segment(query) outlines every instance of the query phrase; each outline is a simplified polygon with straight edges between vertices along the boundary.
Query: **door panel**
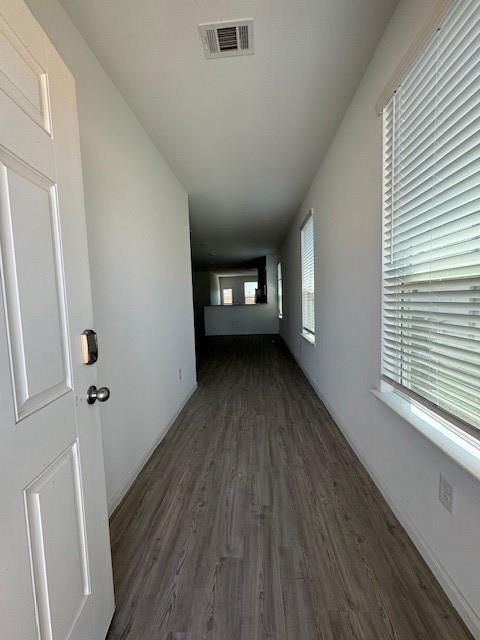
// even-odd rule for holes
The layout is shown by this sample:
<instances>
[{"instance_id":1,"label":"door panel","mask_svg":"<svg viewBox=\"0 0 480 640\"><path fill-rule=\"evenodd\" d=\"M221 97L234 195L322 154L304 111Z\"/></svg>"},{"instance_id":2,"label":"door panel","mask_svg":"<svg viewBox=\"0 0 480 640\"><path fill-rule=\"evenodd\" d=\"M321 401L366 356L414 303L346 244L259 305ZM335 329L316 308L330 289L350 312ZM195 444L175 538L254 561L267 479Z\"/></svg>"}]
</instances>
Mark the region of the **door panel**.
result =
<instances>
[{"instance_id":1,"label":"door panel","mask_svg":"<svg viewBox=\"0 0 480 640\"><path fill-rule=\"evenodd\" d=\"M96 367L82 364L80 335L84 329L93 327L74 79L23 2L19 0L2 0L0 11L0 242L1 290L0 313L0 405L3 409L0 424L0 604L1 636L13 640L103 640L114 608L99 408L86 403L86 389L97 382Z\"/></svg>"},{"instance_id":2,"label":"door panel","mask_svg":"<svg viewBox=\"0 0 480 640\"><path fill-rule=\"evenodd\" d=\"M42 637L67 638L80 614L90 592L84 518L83 519L80 473L77 446L75 442L25 490L25 500L29 533L30 552L34 579L36 604Z\"/></svg>"},{"instance_id":3,"label":"door panel","mask_svg":"<svg viewBox=\"0 0 480 640\"><path fill-rule=\"evenodd\" d=\"M50 133L50 121L47 78L45 71L35 59L22 41L11 28L4 18L0 17L0 60L2 60L2 68L0 72L0 88L23 110L36 122L43 127Z\"/></svg>"},{"instance_id":4,"label":"door panel","mask_svg":"<svg viewBox=\"0 0 480 640\"><path fill-rule=\"evenodd\" d=\"M64 287L58 219L56 189L55 185L26 166L11 167L15 163L11 161L10 168L0 162L0 177L3 195L0 205L0 225L2 254L4 258L5 301L8 325L17 421L57 398L71 388L70 361L68 350L68 334L65 307Z\"/></svg>"}]
</instances>

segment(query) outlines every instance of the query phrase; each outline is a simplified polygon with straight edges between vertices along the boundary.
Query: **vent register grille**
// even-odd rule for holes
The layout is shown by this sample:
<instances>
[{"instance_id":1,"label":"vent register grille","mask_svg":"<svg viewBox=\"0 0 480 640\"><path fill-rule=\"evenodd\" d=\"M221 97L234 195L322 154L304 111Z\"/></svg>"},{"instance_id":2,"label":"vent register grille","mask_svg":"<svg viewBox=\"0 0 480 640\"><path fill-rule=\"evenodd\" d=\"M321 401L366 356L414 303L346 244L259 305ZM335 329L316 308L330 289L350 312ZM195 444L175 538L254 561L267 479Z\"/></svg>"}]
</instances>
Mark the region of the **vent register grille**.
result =
<instances>
[{"instance_id":1,"label":"vent register grille","mask_svg":"<svg viewBox=\"0 0 480 640\"><path fill-rule=\"evenodd\" d=\"M222 57L253 54L253 20L223 22L198 25L204 48L205 55L207 59Z\"/></svg>"}]
</instances>

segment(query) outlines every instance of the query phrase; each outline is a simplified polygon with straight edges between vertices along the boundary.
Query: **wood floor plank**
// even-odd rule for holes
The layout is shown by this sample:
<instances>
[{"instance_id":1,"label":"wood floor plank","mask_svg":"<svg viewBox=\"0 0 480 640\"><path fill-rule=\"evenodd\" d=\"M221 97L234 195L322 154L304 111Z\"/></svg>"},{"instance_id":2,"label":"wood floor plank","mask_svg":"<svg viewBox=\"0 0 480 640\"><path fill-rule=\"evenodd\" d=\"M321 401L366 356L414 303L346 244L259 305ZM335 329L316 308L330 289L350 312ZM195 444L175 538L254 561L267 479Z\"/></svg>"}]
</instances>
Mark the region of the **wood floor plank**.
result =
<instances>
[{"instance_id":1,"label":"wood floor plank","mask_svg":"<svg viewBox=\"0 0 480 640\"><path fill-rule=\"evenodd\" d=\"M471 640L471 636L410 540L279 338L272 335L210 338L199 371L199 387L110 520L117 610L107 640L410 640Z\"/></svg>"}]
</instances>

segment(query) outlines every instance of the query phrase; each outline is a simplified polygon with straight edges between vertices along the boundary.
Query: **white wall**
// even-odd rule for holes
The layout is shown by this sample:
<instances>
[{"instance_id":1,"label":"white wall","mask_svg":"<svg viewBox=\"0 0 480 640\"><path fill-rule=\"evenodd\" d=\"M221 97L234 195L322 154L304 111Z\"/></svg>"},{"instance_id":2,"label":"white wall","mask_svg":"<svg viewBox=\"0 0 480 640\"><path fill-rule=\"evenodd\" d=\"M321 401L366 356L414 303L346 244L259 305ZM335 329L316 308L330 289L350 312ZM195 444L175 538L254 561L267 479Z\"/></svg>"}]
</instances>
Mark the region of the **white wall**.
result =
<instances>
[{"instance_id":1,"label":"white wall","mask_svg":"<svg viewBox=\"0 0 480 640\"><path fill-rule=\"evenodd\" d=\"M242 304L236 305L207 306L204 311L205 335L237 335L260 334L278 334L277 273L277 266L278 258L274 255L266 256L267 288L267 303L263 304L247 305Z\"/></svg>"},{"instance_id":2,"label":"white wall","mask_svg":"<svg viewBox=\"0 0 480 640\"><path fill-rule=\"evenodd\" d=\"M111 399L102 408L107 494L110 511L117 504L155 445L164 434L196 384L195 367L187 194L145 132L80 35L56 0L29 0L28 4L75 76L77 89L87 222L95 318L100 350L98 380L111 388ZM179 367L183 377L179 381Z\"/></svg>"},{"instance_id":3,"label":"white wall","mask_svg":"<svg viewBox=\"0 0 480 640\"><path fill-rule=\"evenodd\" d=\"M263 303L254 305L231 305L209 306L205 307L205 335L209 336L220 335L243 335L274 334L278 333L278 322L275 323L267 307L269 305Z\"/></svg>"},{"instance_id":4,"label":"white wall","mask_svg":"<svg viewBox=\"0 0 480 640\"><path fill-rule=\"evenodd\" d=\"M221 303L220 280L219 276L211 271L209 274L210 296L210 305L220 305Z\"/></svg>"},{"instance_id":5,"label":"white wall","mask_svg":"<svg viewBox=\"0 0 480 640\"><path fill-rule=\"evenodd\" d=\"M280 326L281 334L332 414L421 550L464 618L480 639L480 483L370 393L371 389L379 386L381 322L381 171L382 123L374 109L377 98L434 4L434 0L401 0L322 164L280 252L283 272L284 311ZM311 206L315 209L316 344L312 346L300 337L301 318L300 225ZM455 505L453 516L442 507L437 498L440 471L453 484Z\"/></svg>"}]
</instances>

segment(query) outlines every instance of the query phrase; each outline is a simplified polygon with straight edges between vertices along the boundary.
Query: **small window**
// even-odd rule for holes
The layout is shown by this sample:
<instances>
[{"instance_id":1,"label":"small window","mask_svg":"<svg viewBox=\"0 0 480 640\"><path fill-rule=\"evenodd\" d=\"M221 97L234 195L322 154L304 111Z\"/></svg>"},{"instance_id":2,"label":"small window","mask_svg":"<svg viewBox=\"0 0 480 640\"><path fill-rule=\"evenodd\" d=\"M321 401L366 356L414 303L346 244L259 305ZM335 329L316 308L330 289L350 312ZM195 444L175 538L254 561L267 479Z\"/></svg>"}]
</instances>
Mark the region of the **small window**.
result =
<instances>
[{"instance_id":1,"label":"small window","mask_svg":"<svg viewBox=\"0 0 480 640\"><path fill-rule=\"evenodd\" d=\"M226 289L223 289L222 293L223 299L223 304L226 305L230 305L234 302L233 301L232 289L230 288Z\"/></svg>"},{"instance_id":2,"label":"small window","mask_svg":"<svg viewBox=\"0 0 480 640\"><path fill-rule=\"evenodd\" d=\"M309 215L301 230L301 251L302 283L302 334L313 343L315 332L315 316L314 293L314 238L313 209Z\"/></svg>"},{"instance_id":3,"label":"small window","mask_svg":"<svg viewBox=\"0 0 480 640\"><path fill-rule=\"evenodd\" d=\"M280 262L278 262L277 269L277 288L278 310L278 317L281 319L283 316L283 290L282 271L282 267Z\"/></svg>"},{"instance_id":4,"label":"small window","mask_svg":"<svg viewBox=\"0 0 480 640\"><path fill-rule=\"evenodd\" d=\"M245 304L255 304L255 298L256 290L258 286L258 282L244 282L244 298Z\"/></svg>"}]
</instances>

